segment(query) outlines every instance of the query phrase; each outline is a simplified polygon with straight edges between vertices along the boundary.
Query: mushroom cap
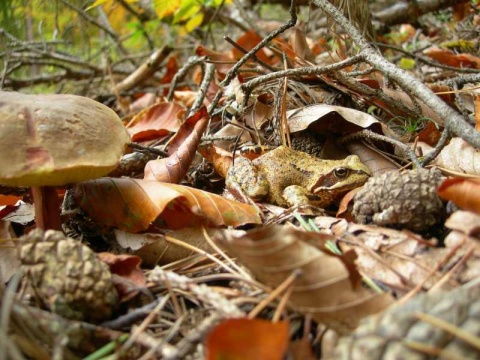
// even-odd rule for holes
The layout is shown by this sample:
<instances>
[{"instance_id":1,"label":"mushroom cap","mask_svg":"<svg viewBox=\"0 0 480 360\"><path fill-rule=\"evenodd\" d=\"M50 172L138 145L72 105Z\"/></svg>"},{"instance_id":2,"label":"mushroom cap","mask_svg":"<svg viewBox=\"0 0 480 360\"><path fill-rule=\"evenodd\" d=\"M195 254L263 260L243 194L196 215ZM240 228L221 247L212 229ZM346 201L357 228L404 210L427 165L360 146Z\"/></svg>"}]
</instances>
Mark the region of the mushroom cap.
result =
<instances>
[{"instance_id":1,"label":"mushroom cap","mask_svg":"<svg viewBox=\"0 0 480 360\"><path fill-rule=\"evenodd\" d=\"M89 98L71 95L30 95L13 92L0 92L0 184L11 186L58 186L104 176L116 167L130 139L122 121L113 110Z\"/></svg>"}]
</instances>

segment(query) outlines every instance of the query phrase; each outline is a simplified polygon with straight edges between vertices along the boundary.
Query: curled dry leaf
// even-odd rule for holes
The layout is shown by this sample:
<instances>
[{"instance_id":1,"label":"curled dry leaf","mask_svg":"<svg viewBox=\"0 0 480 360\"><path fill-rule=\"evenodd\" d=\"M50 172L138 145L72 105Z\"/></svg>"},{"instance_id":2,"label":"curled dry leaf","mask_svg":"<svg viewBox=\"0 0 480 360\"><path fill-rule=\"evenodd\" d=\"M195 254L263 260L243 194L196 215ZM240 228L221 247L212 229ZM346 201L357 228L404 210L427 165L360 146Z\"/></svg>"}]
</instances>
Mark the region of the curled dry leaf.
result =
<instances>
[{"instance_id":1,"label":"curled dry leaf","mask_svg":"<svg viewBox=\"0 0 480 360\"><path fill-rule=\"evenodd\" d=\"M203 224L210 227L231 226L238 226L250 223L261 223L260 217L253 206L226 199L220 196L196 189L184 186L145 180L137 180L129 178L102 178L93 181L89 181L77 184L74 189L74 195L79 206L91 216L95 221L130 232L140 232L148 229L153 222L165 228L175 229Z\"/></svg>"},{"instance_id":2,"label":"curled dry leaf","mask_svg":"<svg viewBox=\"0 0 480 360\"><path fill-rule=\"evenodd\" d=\"M441 183L437 190L438 195L443 199L452 201L457 205L466 210L472 211L480 215L480 179L476 178L474 179L448 178Z\"/></svg>"},{"instance_id":3,"label":"curled dry leaf","mask_svg":"<svg viewBox=\"0 0 480 360\"><path fill-rule=\"evenodd\" d=\"M309 233L289 228L274 226L248 232L243 236L236 236L226 232L220 240L230 251L236 257L254 273L259 280L270 286L275 287L281 284L294 270L301 269L301 276L294 282L290 300L291 305L297 310L303 313L311 313L316 320L329 326L341 333L349 332L356 327L359 320L365 316L381 311L392 303L392 298L387 294L375 294L362 286L356 281L360 276L347 256L339 257L324 249L324 243L328 240L336 240L333 236L317 233Z\"/></svg>"},{"instance_id":4,"label":"curled dry leaf","mask_svg":"<svg viewBox=\"0 0 480 360\"><path fill-rule=\"evenodd\" d=\"M209 117L206 108L202 107L198 112L188 118L180 128L175 136L172 140L168 149L169 157L164 159L154 160L149 161L145 168L144 180L154 180L171 183L179 183L186 174L196 152L197 147L201 137L207 126L209 121Z\"/></svg>"},{"instance_id":5,"label":"curled dry leaf","mask_svg":"<svg viewBox=\"0 0 480 360\"><path fill-rule=\"evenodd\" d=\"M211 144L206 145L208 146L202 146L198 148L199 153L207 160L213 164L215 170L218 174L224 178L226 178L229 169L233 161L231 153L216 147Z\"/></svg>"},{"instance_id":6,"label":"curled dry leaf","mask_svg":"<svg viewBox=\"0 0 480 360\"><path fill-rule=\"evenodd\" d=\"M106 252L102 252L97 255L99 259L108 265L113 276L112 278L115 288L119 295L121 303L122 302L126 301L136 296L141 288L147 288L145 276L140 267L142 261L140 257L134 255L124 254L115 254Z\"/></svg>"},{"instance_id":7,"label":"curled dry leaf","mask_svg":"<svg viewBox=\"0 0 480 360\"><path fill-rule=\"evenodd\" d=\"M117 243L124 249L128 249L142 259L144 265L151 267L158 265L163 265L181 261L183 266L188 262L197 262L205 258L199 259L187 259L193 255L204 252L212 254L215 252L206 240L203 231L199 226L192 228L186 228L168 232L168 234L161 234L145 233L137 234L129 233L115 229L115 235ZM206 229L207 233L211 236L216 232L221 230L213 229ZM199 249L196 253L192 248Z\"/></svg>"},{"instance_id":8,"label":"curled dry leaf","mask_svg":"<svg viewBox=\"0 0 480 360\"><path fill-rule=\"evenodd\" d=\"M435 164L443 168L456 172L474 175L480 175L480 151L474 148L462 139L460 138L453 138L448 145L444 148L436 159Z\"/></svg>"},{"instance_id":9,"label":"curled dry leaf","mask_svg":"<svg viewBox=\"0 0 480 360\"><path fill-rule=\"evenodd\" d=\"M181 125L181 119L185 112L185 108L173 102L162 102L153 105L143 110L136 115L132 119L126 126L128 131L131 136L132 141L139 142L157 139L166 135L177 131Z\"/></svg>"},{"instance_id":10,"label":"curled dry leaf","mask_svg":"<svg viewBox=\"0 0 480 360\"><path fill-rule=\"evenodd\" d=\"M324 133L329 134L333 133L342 134L348 134L365 129L369 129L375 132L382 133L381 124L373 116L357 110L344 107L321 104L317 104L297 109L288 111L287 114L290 130L293 133L307 129L307 127L318 133Z\"/></svg>"}]
</instances>

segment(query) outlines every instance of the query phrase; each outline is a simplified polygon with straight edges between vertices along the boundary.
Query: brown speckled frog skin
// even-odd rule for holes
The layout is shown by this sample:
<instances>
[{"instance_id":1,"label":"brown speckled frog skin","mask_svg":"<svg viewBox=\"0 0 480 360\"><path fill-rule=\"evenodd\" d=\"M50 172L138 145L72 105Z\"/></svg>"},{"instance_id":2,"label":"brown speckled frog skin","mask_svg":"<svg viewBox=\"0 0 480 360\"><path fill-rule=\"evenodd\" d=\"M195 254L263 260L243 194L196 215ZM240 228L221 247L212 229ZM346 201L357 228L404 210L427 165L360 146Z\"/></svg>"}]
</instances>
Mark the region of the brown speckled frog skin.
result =
<instances>
[{"instance_id":1,"label":"brown speckled frog skin","mask_svg":"<svg viewBox=\"0 0 480 360\"><path fill-rule=\"evenodd\" d=\"M371 174L369 170L356 155L352 155L342 160L324 160L313 157L305 153L281 146L267 153L252 161L245 158L236 158L235 163L229 170L226 180L227 189L238 186L249 196L255 200L261 200L282 206L307 205L312 205L320 207L326 207L346 192L352 189L363 185Z\"/></svg>"}]
</instances>

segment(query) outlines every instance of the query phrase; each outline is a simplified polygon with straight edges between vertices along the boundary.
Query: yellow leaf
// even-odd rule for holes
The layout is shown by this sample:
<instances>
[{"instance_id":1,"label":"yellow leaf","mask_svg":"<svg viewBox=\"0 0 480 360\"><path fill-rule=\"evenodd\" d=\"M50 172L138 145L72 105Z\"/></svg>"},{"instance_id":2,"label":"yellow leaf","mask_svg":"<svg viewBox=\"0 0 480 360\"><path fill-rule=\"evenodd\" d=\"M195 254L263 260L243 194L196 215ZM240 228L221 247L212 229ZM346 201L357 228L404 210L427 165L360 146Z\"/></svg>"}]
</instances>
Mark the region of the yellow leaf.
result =
<instances>
[{"instance_id":1,"label":"yellow leaf","mask_svg":"<svg viewBox=\"0 0 480 360\"><path fill-rule=\"evenodd\" d=\"M201 25L204 17L202 13L199 13L189 19L185 26L188 33L192 32L194 30L199 26Z\"/></svg>"},{"instance_id":2,"label":"yellow leaf","mask_svg":"<svg viewBox=\"0 0 480 360\"><path fill-rule=\"evenodd\" d=\"M153 3L155 11L159 19L160 18L161 19L170 15L171 15L179 8L181 0L154 0Z\"/></svg>"},{"instance_id":3,"label":"yellow leaf","mask_svg":"<svg viewBox=\"0 0 480 360\"><path fill-rule=\"evenodd\" d=\"M85 11L89 11L91 9L99 6L109 1L112 1L110 0L96 0L93 4L86 8Z\"/></svg>"}]
</instances>

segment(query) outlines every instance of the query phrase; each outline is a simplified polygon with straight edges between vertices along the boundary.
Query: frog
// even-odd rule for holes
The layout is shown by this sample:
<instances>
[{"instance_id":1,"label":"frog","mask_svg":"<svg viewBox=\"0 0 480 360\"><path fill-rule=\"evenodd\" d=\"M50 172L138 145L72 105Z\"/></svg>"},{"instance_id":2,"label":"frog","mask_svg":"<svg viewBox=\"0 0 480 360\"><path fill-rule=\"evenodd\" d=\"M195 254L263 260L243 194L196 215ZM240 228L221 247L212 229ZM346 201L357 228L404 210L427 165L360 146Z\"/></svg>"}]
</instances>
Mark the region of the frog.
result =
<instances>
[{"instance_id":1,"label":"frog","mask_svg":"<svg viewBox=\"0 0 480 360\"><path fill-rule=\"evenodd\" d=\"M237 157L227 173L226 180L226 188L231 189L239 188L254 201L261 201L285 207L309 205L322 208L326 208L350 190L363 185L371 175L369 168L355 155L351 155L341 160L328 160L320 159L300 151L294 150L286 146L280 146L253 160L242 157Z\"/></svg>"}]
</instances>

